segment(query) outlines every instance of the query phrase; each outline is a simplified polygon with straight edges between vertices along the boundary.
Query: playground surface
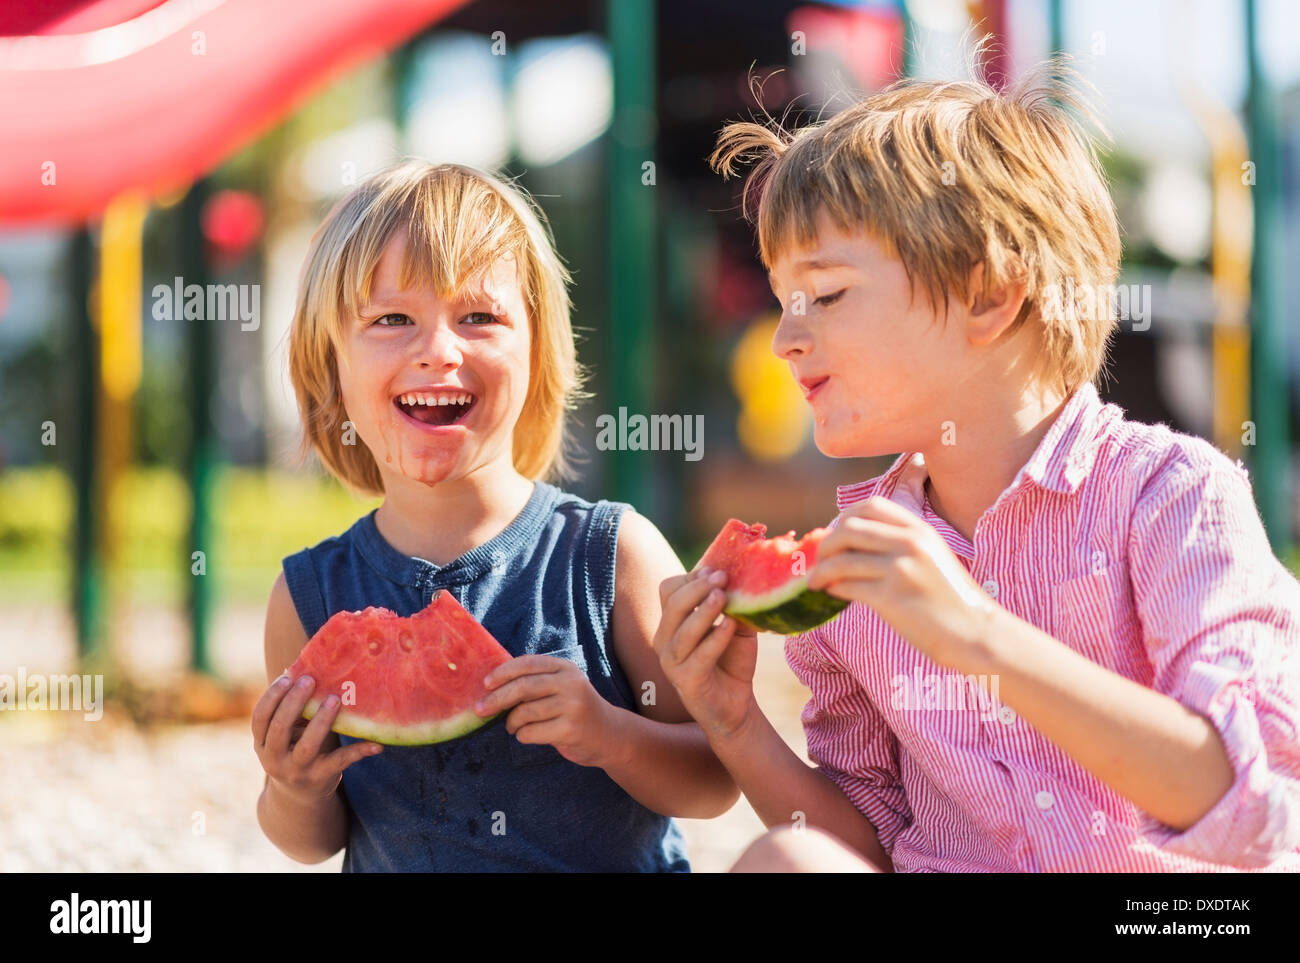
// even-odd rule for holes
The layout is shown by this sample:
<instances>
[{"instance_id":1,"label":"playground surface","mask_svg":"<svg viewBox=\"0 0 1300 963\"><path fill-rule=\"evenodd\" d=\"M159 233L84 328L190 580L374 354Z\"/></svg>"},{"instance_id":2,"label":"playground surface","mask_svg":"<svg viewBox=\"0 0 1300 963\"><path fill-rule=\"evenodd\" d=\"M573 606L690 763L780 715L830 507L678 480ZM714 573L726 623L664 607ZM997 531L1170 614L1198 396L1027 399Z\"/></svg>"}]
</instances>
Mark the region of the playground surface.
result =
<instances>
[{"instance_id":1,"label":"playground surface","mask_svg":"<svg viewBox=\"0 0 1300 963\"><path fill-rule=\"evenodd\" d=\"M251 746L251 731L246 718L200 724L160 724L142 727L110 705L101 719L87 723L78 712L33 711L0 714L0 771L21 776L0 781L0 872L338 872L342 853L319 865L304 866L283 855L264 837L256 819L256 802L265 778ZM70 619L54 608L13 606L0 629L0 664L26 666L30 672L71 672L75 666ZM725 871L765 827L742 797L725 815L711 820L679 820L695 871ZM781 637L762 636L755 687L758 701L796 753L806 759L798 714L808 696L785 664ZM119 637L142 640L121 655L141 675L162 679L184 663L185 652L179 614L138 609L130 615L133 630ZM261 610L237 608L219 611L214 635L220 668L231 678L261 682Z\"/></svg>"}]
</instances>

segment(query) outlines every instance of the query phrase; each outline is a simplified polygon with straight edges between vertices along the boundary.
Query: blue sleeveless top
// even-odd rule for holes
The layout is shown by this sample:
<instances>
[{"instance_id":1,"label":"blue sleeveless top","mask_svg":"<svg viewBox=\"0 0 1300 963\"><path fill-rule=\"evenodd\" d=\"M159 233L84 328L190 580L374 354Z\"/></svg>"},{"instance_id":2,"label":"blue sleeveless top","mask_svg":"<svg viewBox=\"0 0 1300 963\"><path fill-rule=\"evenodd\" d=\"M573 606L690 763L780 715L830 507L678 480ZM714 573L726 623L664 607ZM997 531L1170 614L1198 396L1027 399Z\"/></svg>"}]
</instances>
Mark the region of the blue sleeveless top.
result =
<instances>
[{"instance_id":1,"label":"blue sleeveless top","mask_svg":"<svg viewBox=\"0 0 1300 963\"><path fill-rule=\"evenodd\" d=\"M344 771L340 791L349 810L349 832L343 872L398 871L435 872L476 871L689 872L683 838L675 821L641 806L600 768L570 763L551 746L523 744L505 730L504 715L489 725L449 744L409 747L386 746L381 754L359 760ZM567 658L582 667L598 694L613 705L636 712L636 698L609 645L618 527L626 505L602 501L590 503L539 481L524 509L500 534L444 566L397 552L378 532L372 510L343 534L283 559L285 582L309 638L336 612L380 605L406 617L425 608L440 589L447 589L512 655L543 654ZM359 741L341 734L343 745Z\"/></svg>"}]
</instances>

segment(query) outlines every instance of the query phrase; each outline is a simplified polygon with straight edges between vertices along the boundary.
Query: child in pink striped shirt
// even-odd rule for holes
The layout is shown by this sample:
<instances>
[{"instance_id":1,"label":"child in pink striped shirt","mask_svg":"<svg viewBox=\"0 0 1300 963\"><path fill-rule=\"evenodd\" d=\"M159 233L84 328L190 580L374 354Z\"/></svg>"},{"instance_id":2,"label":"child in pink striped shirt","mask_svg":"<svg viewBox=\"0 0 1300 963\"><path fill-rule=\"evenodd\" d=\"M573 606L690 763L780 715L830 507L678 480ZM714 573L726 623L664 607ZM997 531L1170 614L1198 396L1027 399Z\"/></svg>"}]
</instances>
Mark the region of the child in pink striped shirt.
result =
<instances>
[{"instance_id":1,"label":"child in pink striped shirt","mask_svg":"<svg viewBox=\"0 0 1300 963\"><path fill-rule=\"evenodd\" d=\"M666 673L766 826L806 825L821 832L772 831L747 851L737 869L835 868L890 871L1300 870L1300 585L1271 553L1244 470L1201 439L1127 420L1094 389L1116 321L1110 307L1121 253L1116 218L1090 136L1066 111L1086 112L1059 66L1043 65L1007 94L977 83L905 82L797 133L741 122L724 129L713 162L726 175L741 159L758 161L745 192L746 215L755 209L762 256L783 311L772 349L791 366L813 412L817 446L833 458L902 453L884 475L839 490L837 528L824 540L808 583L852 602L837 620L786 642L787 662L813 695L803 713L811 769L788 748L755 703L752 687L757 639L722 613L724 575L700 570L663 583L664 614L655 642Z\"/></svg>"}]
</instances>

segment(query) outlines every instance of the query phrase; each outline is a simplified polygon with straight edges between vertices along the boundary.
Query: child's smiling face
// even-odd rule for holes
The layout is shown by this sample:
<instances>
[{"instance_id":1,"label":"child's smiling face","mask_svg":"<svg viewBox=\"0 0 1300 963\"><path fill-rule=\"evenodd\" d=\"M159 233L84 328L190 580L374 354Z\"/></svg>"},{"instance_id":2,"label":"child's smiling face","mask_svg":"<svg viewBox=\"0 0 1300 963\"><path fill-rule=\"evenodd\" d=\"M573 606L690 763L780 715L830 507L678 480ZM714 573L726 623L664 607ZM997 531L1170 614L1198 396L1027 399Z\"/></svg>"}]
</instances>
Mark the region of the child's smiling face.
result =
<instances>
[{"instance_id":1,"label":"child's smiling face","mask_svg":"<svg viewBox=\"0 0 1300 963\"><path fill-rule=\"evenodd\" d=\"M841 233L824 211L818 216L815 241L806 248L791 248L774 260L770 279L783 311L773 342L774 353L788 363L813 412L818 449L834 457L862 457L928 448L940 437L944 420L960 420L969 404L977 403L976 382L960 300L952 298L946 323L935 315L919 285L913 300L903 263L868 232Z\"/></svg>"},{"instance_id":2,"label":"child's smiling face","mask_svg":"<svg viewBox=\"0 0 1300 963\"><path fill-rule=\"evenodd\" d=\"M402 291L399 274L407 246L406 232L399 228L389 241L376 268L369 302L361 307L359 318L344 318L343 349L337 353L340 386L347 415L375 458L388 490L405 478L429 485L462 478L488 465L512 466L513 435L529 386L530 326L514 258L500 257L483 276L450 300L418 285Z\"/></svg>"}]
</instances>

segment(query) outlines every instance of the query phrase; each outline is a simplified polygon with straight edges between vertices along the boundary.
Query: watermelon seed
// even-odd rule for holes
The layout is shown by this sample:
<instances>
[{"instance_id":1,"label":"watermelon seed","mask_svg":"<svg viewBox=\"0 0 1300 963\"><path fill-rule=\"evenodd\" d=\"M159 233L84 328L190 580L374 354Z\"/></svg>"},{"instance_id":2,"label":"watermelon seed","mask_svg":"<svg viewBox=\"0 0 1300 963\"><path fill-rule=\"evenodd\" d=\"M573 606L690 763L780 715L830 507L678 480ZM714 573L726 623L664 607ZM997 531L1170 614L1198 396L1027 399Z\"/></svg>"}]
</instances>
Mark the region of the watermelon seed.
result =
<instances>
[{"instance_id":1,"label":"watermelon seed","mask_svg":"<svg viewBox=\"0 0 1300 963\"><path fill-rule=\"evenodd\" d=\"M372 655L377 655L382 647L378 641L372 641L369 646L369 650Z\"/></svg>"},{"instance_id":2,"label":"watermelon seed","mask_svg":"<svg viewBox=\"0 0 1300 963\"><path fill-rule=\"evenodd\" d=\"M413 650L414 645L412 636L408 633L404 632L399 636L399 643L403 651L410 652Z\"/></svg>"},{"instance_id":3,"label":"watermelon seed","mask_svg":"<svg viewBox=\"0 0 1300 963\"><path fill-rule=\"evenodd\" d=\"M453 671L457 668L455 664L450 662L448 664L448 668Z\"/></svg>"}]
</instances>

